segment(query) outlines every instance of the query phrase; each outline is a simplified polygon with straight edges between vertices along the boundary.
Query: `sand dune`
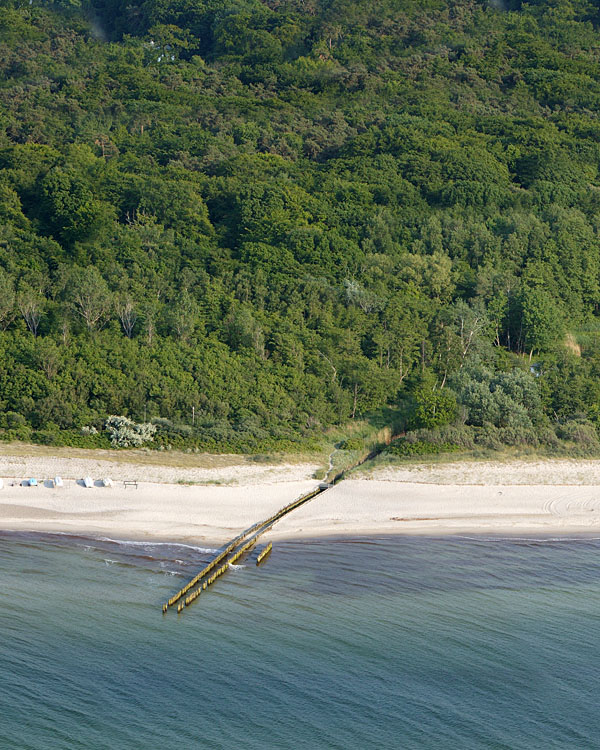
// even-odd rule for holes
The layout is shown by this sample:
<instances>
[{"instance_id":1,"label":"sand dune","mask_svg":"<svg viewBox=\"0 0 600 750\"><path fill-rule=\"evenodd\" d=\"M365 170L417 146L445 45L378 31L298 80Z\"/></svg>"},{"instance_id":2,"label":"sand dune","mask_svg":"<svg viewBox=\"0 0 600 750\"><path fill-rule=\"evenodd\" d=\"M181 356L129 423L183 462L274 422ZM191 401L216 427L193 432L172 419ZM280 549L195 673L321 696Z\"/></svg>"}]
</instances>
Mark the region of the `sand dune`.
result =
<instances>
[{"instance_id":1,"label":"sand dune","mask_svg":"<svg viewBox=\"0 0 600 750\"><path fill-rule=\"evenodd\" d=\"M542 460L478 461L457 461L449 463L426 462L377 468L371 472L367 466L363 478L383 481L425 483L448 485L592 485L600 486L600 460L570 459L547 459Z\"/></svg>"},{"instance_id":2,"label":"sand dune","mask_svg":"<svg viewBox=\"0 0 600 750\"><path fill-rule=\"evenodd\" d=\"M27 477L50 478L58 475L64 478L80 478L88 475L97 478L109 476L114 480L137 480L158 483L211 483L241 485L296 481L310 478L318 468L318 464L300 463L261 463L239 456L201 455L194 466L195 457L184 454L143 454L137 452L97 451L77 451L80 455L68 456L64 454L65 449L58 449L62 452L55 456L33 453L29 455L0 455L0 477L20 480Z\"/></svg>"}]
</instances>

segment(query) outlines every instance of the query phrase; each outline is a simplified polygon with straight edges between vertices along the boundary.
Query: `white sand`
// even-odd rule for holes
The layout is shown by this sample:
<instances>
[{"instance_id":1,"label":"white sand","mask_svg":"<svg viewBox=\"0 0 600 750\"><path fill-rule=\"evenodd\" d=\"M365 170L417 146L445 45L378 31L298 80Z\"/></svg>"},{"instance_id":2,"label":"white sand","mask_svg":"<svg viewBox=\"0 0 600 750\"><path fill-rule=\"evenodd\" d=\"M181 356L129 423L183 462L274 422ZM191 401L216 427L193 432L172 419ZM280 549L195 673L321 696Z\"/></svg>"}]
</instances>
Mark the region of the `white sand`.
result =
<instances>
[{"instance_id":1,"label":"white sand","mask_svg":"<svg viewBox=\"0 0 600 750\"><path fill-rule=\"evenodd\" d=\"M426 463L383 467L367 473L367 478L384 481L430 483L434 484L481 485L591 485L600 486L600 460L568 459L550 459L546 460L476 461L458 461L451 463Z\"/></svg>"},{"instance_id":2,"label":"white sand","mask_svg":"<svg viewBox=\"0 0 600 750\"><path fill-rule=\"evenodd\" d=\"M65 478L80 478L88 475L94 478L110 477L114 480L137 480L158 483L200 483L237 484L241 485L308 480L319 467L315 463L285 464L260 463L237 456L224 456L201 454L198 458L198 465L194 465L195 456L183 454L143 454L139 452L95 451L78 450L79 456L66 456L63 449L59 449L62 455L53 456L43 455L0 455L0 477L20 479L31 477L46 479L58 476ZM186 465L176 465L182 462Z\"/></svg>"},{"instance_id":3,"label":"white sand","mask_svg":"<svg viewBox=\"0 0 600 750\"><path fill-rule=\"evenodd\" d=\"M47 531L110 536L125 539L158 539L165 540L223 542L315 487L317 483L313 475L318 466L310 464L265 464L248 462L241 457L238 464L221 461L216 457L201 456L198 460L206 466L177 466L128 463L103 458L99 451L93 451L86 457L50 457L37 455L23 456L0 455L0 475L4 480L4 487L0 492L0 528L7 530ZM65 480L64 488L52 488L48 482L37 487L21 486L20 481L28 477L47 478L57 475ZM113 481L113 487L84 488L80 479L88 475L97 480L109 476ZM124 486L123 480L138 480L138 488ZM174 483L186 481L198 484Z\"/></svg>"},{"instance_id":4,"label":"white sand","mask_svg":"<svg viewBox=\"0 0 600 750\"><path fill-rule=\"evenodd\" d=\"M137 489L120 485L109 488L86 488L74 483L67 487L56 489L44 487L6 487L0 491L0 528L8 530L48 531L109 536L124 539L152 539L218 543L228 540L257 521L270 515L287 503L316 486L314 480L255 484L242 487L186 486L142 482Z\"/></svg>"},{"instance_id":5,"label":"white sand","mask_svg":"<svg viewBox=\"0 0 600 750\"><path fill-rule=\"evenodd\" d=\"M156 482L156 477L170 479L174 471L179 476L183 470L164 466L123 466L100 461L100 466L79 457L73 464L56 463L44 464L44 457L14 458L0 456L0 476L5 477L5 487L0 492L0 529L55 531L136 539L143 538L221 543L317 485L312 475L316 466L304 465L279 466L246 464L209 469L185 469L212 482L237 481L238 485L186 485ZM405 533L534 534L600 533L600 461L559 461L509 463L477 462L379 469L370 478L350 479L325 492L277 523L269 538ZM9 468L25 468L17 477L61 475L74 478L87 475L141 480L139 489L124 488L121 480L114 487L85 489L73 480L63 488L9 486Z\"/></svg>"},{"instance_id":6,"label":"white sand","mask_svg":"<svg viewBox=\"0 0 600 750\"><path fill-rule=\"evenodd\" d=\"M392 467L375 470L370 478L348 479L284 519L276 526L275 535L282 537L346 534L411 533L436 535L466 533L501 534L530 534L600 533L600 461L546 460L542 461L488 462L468 462Z\"/></svg>"},{"instance_id":7,"label":"white sand","mask_svg":"<svg viewBox=\"0 0 600 750\"><path fill-rule=\"evenodd\" d=\"M419 484L406 482L347 480L301 508L277 524L273 535L280 537L314 536L344 534L351 535L402 533L438 534L475 533L522 533L559 534L571 532L600 532L600 486L496 485L492 486Z\"/></svg>"}]
</instances>

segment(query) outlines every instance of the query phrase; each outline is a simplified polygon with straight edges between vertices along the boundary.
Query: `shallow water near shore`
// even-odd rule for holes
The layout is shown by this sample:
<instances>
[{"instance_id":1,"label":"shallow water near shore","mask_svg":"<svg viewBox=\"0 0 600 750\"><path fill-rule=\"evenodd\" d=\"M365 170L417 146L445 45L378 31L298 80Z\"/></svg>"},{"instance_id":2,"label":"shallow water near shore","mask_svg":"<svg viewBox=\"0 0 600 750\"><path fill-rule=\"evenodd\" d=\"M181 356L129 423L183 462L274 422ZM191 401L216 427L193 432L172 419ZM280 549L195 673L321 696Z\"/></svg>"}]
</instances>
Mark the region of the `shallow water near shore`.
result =
<instances>
[{"instance_id":1,"label":"shallow water near shore","mask_svg":"<svg viewBox=\"0 0 600 750\"><path fill-rule=\"evenodd\" d=\"M243 748L599 748L597 701L600 690L600 540L591 538L555 539L432 538L396 537L277 542L267 563L257 569L254 555L225 575L182 614L161 615L160 606L213 555L211 548L168 544L130 543L48 534L0 533L0 748L36 749Z\"/></svg>"}]
</instances>

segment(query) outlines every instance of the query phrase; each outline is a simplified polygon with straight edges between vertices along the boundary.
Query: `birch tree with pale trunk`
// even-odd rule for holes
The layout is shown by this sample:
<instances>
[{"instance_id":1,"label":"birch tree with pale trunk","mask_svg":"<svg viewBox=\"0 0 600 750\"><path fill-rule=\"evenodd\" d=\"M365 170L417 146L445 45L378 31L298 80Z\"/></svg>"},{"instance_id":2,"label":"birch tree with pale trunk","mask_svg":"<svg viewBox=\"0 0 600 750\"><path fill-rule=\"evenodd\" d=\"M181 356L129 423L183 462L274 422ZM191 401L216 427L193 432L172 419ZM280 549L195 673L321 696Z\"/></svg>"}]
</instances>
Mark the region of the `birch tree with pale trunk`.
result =
<instances>
[{"instance_id":1,"label":"birch tree with pale trunk","mask_svg":"<svg viewBox=\"0 0 600 750\"><path fill-rule=\"evenodd\" d=\"M107 283L94 266L83 269L78 269L72 273L69 283L68 295L73 308L76 313L84 322L89 331L104 327L110 316L111 304L111 296Z\"/></svg>"}]
</instances>

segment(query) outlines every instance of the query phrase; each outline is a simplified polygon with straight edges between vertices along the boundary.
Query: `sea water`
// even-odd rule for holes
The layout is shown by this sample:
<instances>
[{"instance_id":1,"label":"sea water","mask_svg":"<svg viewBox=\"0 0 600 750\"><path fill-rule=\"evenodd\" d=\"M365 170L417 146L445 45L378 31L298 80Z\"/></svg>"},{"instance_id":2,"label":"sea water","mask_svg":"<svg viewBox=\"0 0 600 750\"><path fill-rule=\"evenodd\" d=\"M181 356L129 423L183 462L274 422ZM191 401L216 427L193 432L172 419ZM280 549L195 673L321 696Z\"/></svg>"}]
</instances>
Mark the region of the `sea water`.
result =
<instances>
[{"instance_id":1,"label":"sea water","mask_svg":"<svg viewBox=\"0 0 600 750\"><path fill-rule=\"evenodd\" d=\"M161 613L161 605L205 564L212 549L166 544L135 544L68 536L0 533L0 748L32 750L170 750L174 748L344 748L600 748L600 539L386 538L279 542L265 564L257 568L252 557L228 572L181 615Z\"/></svg>"}]
</instances>

